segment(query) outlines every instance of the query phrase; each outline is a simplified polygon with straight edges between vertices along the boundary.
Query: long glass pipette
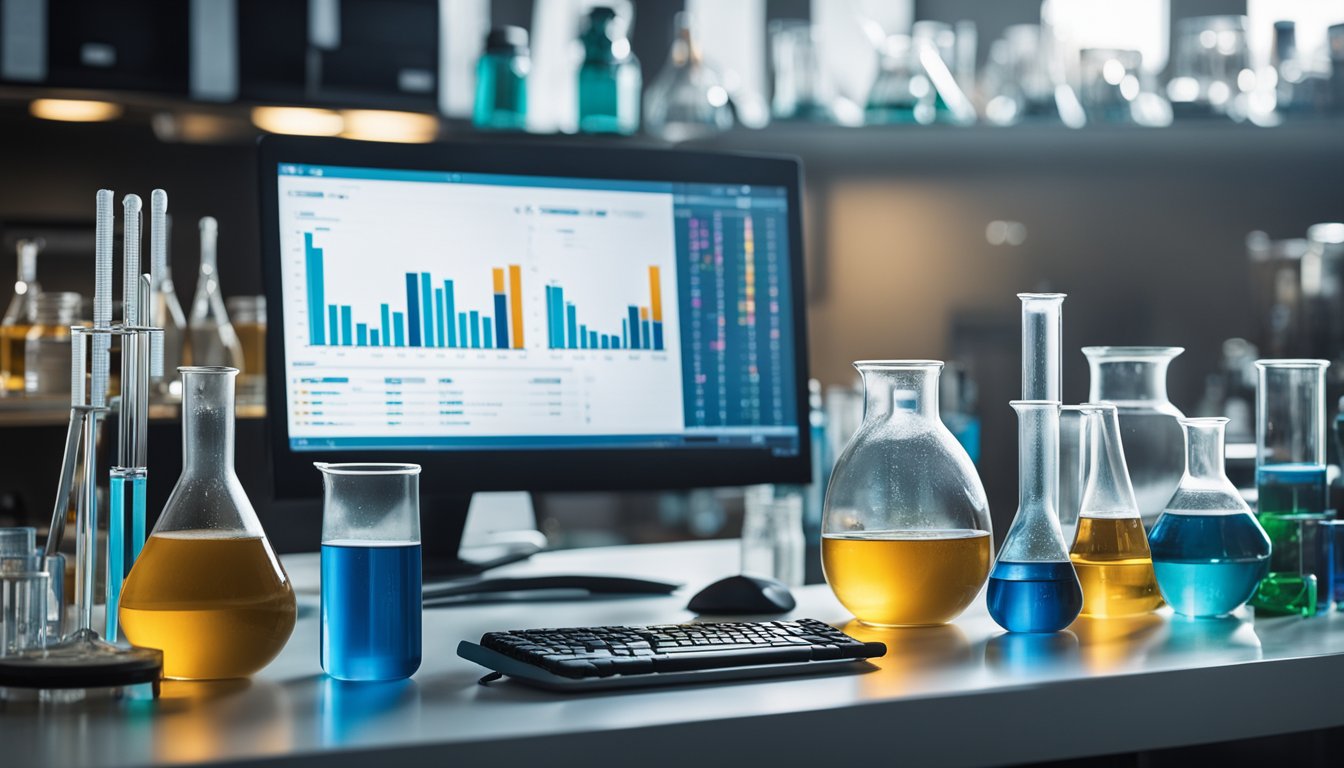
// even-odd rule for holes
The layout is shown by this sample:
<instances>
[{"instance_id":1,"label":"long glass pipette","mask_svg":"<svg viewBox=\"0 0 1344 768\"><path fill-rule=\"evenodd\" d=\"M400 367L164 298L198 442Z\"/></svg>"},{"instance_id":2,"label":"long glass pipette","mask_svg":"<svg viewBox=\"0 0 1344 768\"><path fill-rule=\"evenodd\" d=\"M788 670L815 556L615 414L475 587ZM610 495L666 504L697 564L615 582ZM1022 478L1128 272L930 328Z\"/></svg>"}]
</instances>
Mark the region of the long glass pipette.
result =
<instances>
[{"instance_id":1,"label":"long glass pipette","mask_svg":"<svg viewBox=\"0 0 1344 768\"><path fill-rule=\"evenodd\" d=\"M126 573L125 553L126 517L128 507L133 517L137 508L144 508L144 476L131 469L137 436L135 432L137 391L136 374L140 366L139 349L133 329L139 325L139 289L142 212L142 201L138 195L128 194L123 199L123 278L121 338L121 367L117 462L109 471L110 500L108 529L109 541L108 568L105 587L105 638L114 642L118 635L118 609L121 590Z\"/></svg>"}]
</instances>

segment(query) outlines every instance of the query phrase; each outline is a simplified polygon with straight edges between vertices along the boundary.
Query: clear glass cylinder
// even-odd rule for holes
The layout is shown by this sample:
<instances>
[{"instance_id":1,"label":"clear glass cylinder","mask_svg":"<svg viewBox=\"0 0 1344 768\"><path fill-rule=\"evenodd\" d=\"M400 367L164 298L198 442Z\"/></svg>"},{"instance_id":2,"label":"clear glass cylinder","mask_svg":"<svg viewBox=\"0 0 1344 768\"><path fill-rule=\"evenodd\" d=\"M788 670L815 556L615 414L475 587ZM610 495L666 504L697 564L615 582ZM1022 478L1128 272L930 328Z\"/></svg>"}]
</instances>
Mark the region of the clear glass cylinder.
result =
<instances>
[{"instance_id":1,"label":"clear glass cylinder","mask_svg":"<svg viewBox=\"0 0 1344 768\"><path fill-rule=\"evenodd\" d=\"M1186 465L1180 484L1152 530L1149 543L1159 588L1166 600L1178 614L1195 617L1221 616L1235 610L1250 599L1267 570L1271 547L1269 539L1241 495L1225 474L1224 461L1226 418L1181 418L1180 423L1185 437Z\"/></svg>"},{"instance_id":2,"label":"clear glass cylinder","mask_svg":"<svg viewBox=\"0 0 1344 768\"><path fill-rule=\"evenodd\" d=\"M1065 628L1078 616L1082 606L1081 587L1060 528L1057 511L1058 471L1059 401L1012 401L1019 420L1019 505L990 577L987 602L991 617L1008 632L1053 632Z\"/></svg>"},{"instance_id":3,"label":"clear glass cylinder","mask_svg":"<svg viewBox=\"0 0 1344 768\"><path fill-rule=\"evenodd\" d=\"M1089 402L1108 402L1116 405L1122 440L1137 504L1145 526L1150 529L1179 484L1184 468L1183 434L1179 422L1185 415L1169 401L1167 390L1167 372L1171 361L1185 351L1180 347L1138 346L1089 346L1082 349L1088 360L1090 372Z\"/></svg>"},{"instance_id":4,"label":"clear glass cylinder","mask_svg":"<svg viewBox=\"0 0 1344 768\"><path fill-rule=\"evenodd\" d=\"M163 650L165 677L183 679L213 679L251 676L271 661L286 644L296 621L296 604L291 582L273 551L234 469L234 380L238 370L224 367L186 367L179 369L183 384L183 471L124 586L119 615L124 634L131 644Z\"/></svg>"},{"instance_id":5,"label":"clear glass cylinder","mask_svg":"<svg viewBox=\"0 0 1344 768\"><path fill-rule=\"evenodd\" d=\"M791 587L800 587L804 584L805 544L803 532L803 492L796 487L763 485L748 488L744 500L744 513L741 540L741 570L742 574L776 579Z\"/></svg>"},{"instance_id":6,"label":"clear glass cylinder","mask_svg":"<svg viewBox=\"0 0 1344 768\"><path fill-rule=\"evenodd\" d=\"M773 74L772 117L779 120L835 122L836 117L834 109L836 97L833 87L823 68L815 40L813 26L808 20L782 19L771 22L768 29Z\"/></svg>"},{"instance_id":7,"label":"clear glass cylinder","mask_svg":"<svg viewBox=\"0 0 1344 768\"><path fill-rule=\"evenodd\" d=\"M1082 615L1097 617L1135 616L1151 612L1161 605L1146 534L1140 518L1129 478L1114 404L1091 403L1063 408L1078 412L1081 417L1081 443L1084 447L1085 473L1076 530L1070 552L1083 592Z\"/></svg>"},{"instance_id":8,"label":"clear glass cylinder","mask_svg":"<svg viewBox=\"0 0 1344 768\"><path fill-rule=\"evenodd\" d=\"M49 292L38 295L34 305L34 323L28 330L25 339L24 391L30 394L67 394L71 387L71 337L70 326L74 324L81 301L80 294L72 292Z\"/></svg>"},{"instance_id":9,"label":"clear glass cylinder","mask_svg":"<svg viewBox=\"0 0 1344 768\"><path fill-rule=\"evenodd\" d=\"M422 584L419 515L419 464L336 464L316 463L325 483L321 556L321 664L330 676L343 680L392 680L410 677L421 663Z\"/></svg>"},{"instance_id":10,"label":"clear glass cylinder","mask_svg":"<svg viewBox=\"0 0 1344 768\"><path fill-rule=\"evenodd\" d=\"M863 421L838 458L826 493L822 545L822 562L825 576L840 602L863 623L886 626L927 625L950 622L970 604L986 581L991 561L991 521L983 487L970 457L939 418L938 403L940 360L856 361L866 389Z\"/></svg>"},{"instance_id":11,"label":"clear glass cylinder","mask_svg":"<svg viewBox=\"0 0 1344 768\"><path fill-rule=\"evenodd\" d=\"M690 14L683 12L677 15L675 22L676 35L666 63L645 94L645 124L649 132L666 140L676 142L700 138L731 128L734 121L732 111L728 104L728 95L717 72L703 61L692 34Z\"/></svg>"},{"instance_id":12,"label":"clear glass cylinder","mask_svg":"<svg viewBox=\"0 0 1344 768\"><path fill-rule=\"evenodd\" d=\"M1327 549L1330 539L1321 529L1321 522L1333 516L1329 508L1326 459L1326 360L1285 359L1277 360L1258 360L1256 473L1258 497L1257 516L1274 545L1268 574L1254 600L1256 608L1273 612L1309 614L1328 606L1332 598L1332 567Z\"/></svg>"},{"instance_id":13,"label":"clear glass cylinder","mask_svg":"<svg viewBox=\"0 0 1344 768\"><path fill-rule=\"evenodd\" d=\"M482 130L522 131L526 129L527 111L527 80L531 67L528 31L518 26L501 26L491 30L486 38L485 50L477 64L477 79L473 115L473 126Z\"/></svg>"}]
</instances>

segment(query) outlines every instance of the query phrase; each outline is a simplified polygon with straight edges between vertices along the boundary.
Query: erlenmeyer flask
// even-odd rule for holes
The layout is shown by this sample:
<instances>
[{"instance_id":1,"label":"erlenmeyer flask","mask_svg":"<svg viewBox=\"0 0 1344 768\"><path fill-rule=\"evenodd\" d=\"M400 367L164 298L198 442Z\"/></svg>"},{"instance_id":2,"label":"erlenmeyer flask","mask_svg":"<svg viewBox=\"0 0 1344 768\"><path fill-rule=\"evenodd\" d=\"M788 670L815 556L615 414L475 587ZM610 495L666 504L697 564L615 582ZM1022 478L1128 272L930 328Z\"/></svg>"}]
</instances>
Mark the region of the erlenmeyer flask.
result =
<instances>
[{"instance_id":1,"label":"erlenmeyer flask","mask_svg":"<svg viewBox=\"0 0 1344 768\"><path fill-rule=\"evenodd\" d=\"M182 362L187 330L187 319L175 290L167 244L171 244L171 216L165 216L165 247L154 255L161 259L152 266L158 282L152 288L150 311L150 324L162 328L162 368L164 375L155 385L155 393L161 397L166 396L176 399L181 395L177 371Z\"/></svg>"},{"instance_id":2,"label":"erlenmeyer flask","mask_svg":"<svg viewBox=\"0 0 1344 768\"><path fill-rule=\"evenodd\" d=\"M1082 590L1059 526L1056 508L1058 488L1058 423L1060 404L1056 401L1013 401L1010 405L1017 411L1019 422L1019 506L989 579L987 602L991 615L998 624L1010 632L1054 632L1067 627L1079 615L1082 605Z\"/></svg>"},{"instance_id":3,"label":"erlenmeyer flask","mask_svg":"<svg viewBox=\"0 0 1344 768\"><path fill-rule=\"evenodd\" d=\"M978 594L988 573L991 559L991 522L983 487L970 458L938 416L939 361L857 361L866 388L863 422L837 461L826 492L821 558L826 578L841 603L861 621L870 625L893 626L942 624L956 618Z\"/></svg>"},{"instance_id":4,"label":"erlenmeyer flask","mask_svg":"<svg viewBox=\"0 0 1344 768\"><path fill-rule=\"evenodd\" d=\"M193 366L223 366L240 367L244 363L241 345L227 315L218 279L217 252L218 227L215 218L207 216L200 220L201 253L199 274L189 320L189 351L187 356Z\"/></svg>"},{"instance_id":5,"label":"erlenmeyer flask","mask_svg":"<svg viewBox=\"0 0 1344 768\"><path fill-rule=\"evenodd\" d=\"M1227 614L1249 601L1267 570L1271 549L1269 538L1234 485L1227 478L1224 468L1224 438L1228 418L1182 418L1180 422L1185 436L1186 468L1177 490L1151 532L1150 545L1157 581L1162 595L1177 613L1194 617L1209 617Z\"/></svg>"},{"instance_id":6,"label":"erlenmeyer flask","mask_svg":"<svg viewBox=\"0 0 1344 768\"><path fill-rule=\"evenodd\" d=\"M704 62L692 36L690 14L677 13L674 26L676 35L667 61L645 95L645 122L648 131L668 141L676 142L705 137L733 127L733 115L728 103L728 95L716 71Z\"/></svg>"},{"instance_id":7,"label":"erlenmeyer flask","mask_svg":"<svg viewBox=\"0 0 1344 768\"><path fill-rule=\"evenodd\" d=\"M1161 599L1156 582L1146 534L1135 502L1121 445L1115 404L1084 404L1065 407L1082 415L1082 440L1086 453L1086 478L1083 489L1075 538L1070 554L1083 591L1083 615L1095 617L1122 617L1148 613L1160 606Z\"/></svg>"},{"instance_id":8,"label":"erlenmeyer flask","mask_svg":"<svg viewBox=\"0 0 1344 768\"><path fill-rule=\"evenodd\" d=\"M250 676L280 653L294 627L297 606L290 580L274 554L234 469L234 379L237 369L218 367L181 367L183 387L183 431L184 469L153 531L127 579L119 614L125 636L132 644L163 650L166 678L211 679Z\"/></svg>"}]
</instances>

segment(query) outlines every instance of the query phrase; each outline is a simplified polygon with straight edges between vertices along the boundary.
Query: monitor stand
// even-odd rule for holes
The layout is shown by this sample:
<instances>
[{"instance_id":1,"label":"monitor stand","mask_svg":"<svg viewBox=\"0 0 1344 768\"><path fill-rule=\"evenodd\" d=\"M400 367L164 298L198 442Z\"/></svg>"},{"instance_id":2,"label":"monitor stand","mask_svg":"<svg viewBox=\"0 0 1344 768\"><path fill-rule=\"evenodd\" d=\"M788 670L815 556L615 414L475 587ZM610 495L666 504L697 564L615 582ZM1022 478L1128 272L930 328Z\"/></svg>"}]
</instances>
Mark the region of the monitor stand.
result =
<instances>
[{"instance_id":1,"label":"monitor stand","mask_svg":"<svg viewBox=\"0 0 1344 768\"><path fill-rule=\"evenodd\" d=\"M425 581L440 581L479 575L492 568L526 559L539 550L537 546L524 544L512 547L500 546L478 558L467 559L462 553L462 544L473 495L466 493L423 497L420 502L421 512L422 570Z\"/></svg>"}]
</instances>

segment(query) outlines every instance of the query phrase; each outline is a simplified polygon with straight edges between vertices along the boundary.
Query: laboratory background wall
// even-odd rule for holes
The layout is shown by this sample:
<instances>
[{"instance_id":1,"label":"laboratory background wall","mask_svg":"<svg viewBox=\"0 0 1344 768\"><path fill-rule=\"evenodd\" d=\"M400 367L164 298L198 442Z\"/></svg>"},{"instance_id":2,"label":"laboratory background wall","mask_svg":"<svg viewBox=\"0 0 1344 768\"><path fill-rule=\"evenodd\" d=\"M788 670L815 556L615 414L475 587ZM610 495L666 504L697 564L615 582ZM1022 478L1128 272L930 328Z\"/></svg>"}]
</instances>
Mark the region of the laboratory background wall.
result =
<instances>
[{"instance_id":1,"label":"laboratory background wall","mask_svg":"<svg viewBox=\"0 0 1344 768\"><path fill-rule=\"evenodd\" d=\"M1275 239L1302 236L1309 224L1344 219L1344 125L1337 120L1265 129L1229 124L1180 124L1160 129L1094 126L1076 132L1054 124L1005 128L774 126L692 142L699 148L793 154L804 158L806 176L809 339L813 375L828 386L852 383L851 361L866 358L934 358L960 361L977 384L984 450L980 465L1000 536L1016 505L1016 423L1007 402L1018 395L1018 291L1064 291L1064 397L1074 403L1087 399L1088 369L1079 348L1091 344L1160 344L1186 347L1169 371L1172 401L1193 413L1228 337L1256 338L1260 326L1250 309L1253 281L1246 255L1246 233L1261 229ZM254 147L250 143L198 144L160 140L145 120L82 124L37 121L13 98L0 102L0 237L8 254L15 239L35 228L70 233L41 264L44 288L88 291L93 191L101 187L146 194L156 186L169 190L176 222L170 250L179 295L186 304L196 286L196 218L209 213L220 221L221 284L225 295L261 293ZM545 528L569 544L736 534L731 517L696 517L685 493L670 498L652 494L547 496L540 503ZM63 427L7 426L0 448L0 522L45 518L56 476ZM927 0L912 4L914 18L977 21L981 54L1007 24L1038 20L1040 3ZM315 503L271 504L264 467L241 468L271 538L281 550L311 548L315 540ZM637 1L633 42L649 82L663 64L677 3ZM150 464L171 478L180 459L176 424L155 425ZM1245 2L1171 0L1171 17L1245 12ZM488 5L492 20L527 25L535 12L530 2L496 2ZM260 422L240 429L240 454L263 456L265 430ZM766 17L808 16L812 3L770 1ZM0 258L0 282L10 279L12 263ZM466 126L450 122L449 133L466 134Z\"/></svg>"}]
</instances>

